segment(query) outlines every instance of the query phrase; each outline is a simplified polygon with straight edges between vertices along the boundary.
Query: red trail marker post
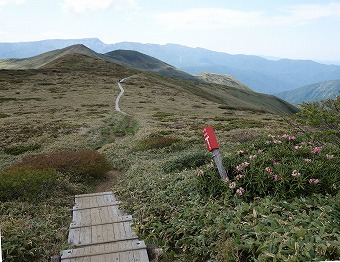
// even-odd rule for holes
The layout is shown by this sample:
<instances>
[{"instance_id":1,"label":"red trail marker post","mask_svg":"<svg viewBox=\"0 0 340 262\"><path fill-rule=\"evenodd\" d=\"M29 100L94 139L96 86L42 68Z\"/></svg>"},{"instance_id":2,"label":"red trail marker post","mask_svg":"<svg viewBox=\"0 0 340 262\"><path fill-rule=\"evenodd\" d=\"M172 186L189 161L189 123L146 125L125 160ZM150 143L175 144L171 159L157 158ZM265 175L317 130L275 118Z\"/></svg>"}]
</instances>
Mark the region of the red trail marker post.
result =
<instances>
[{"instance_id":1,"label":"red trail marker post","mask_svg":"<svg viewBox=\"0 0 340 262\"><path fill-rule=\"evenodd\" d=\"M220 175L223 180L229 180L227 173L224 167L223 168L222 158L219 151L219 145L215 136L213 128L211 126L207 126L203 128L202 132L208 150L212 155L219 172Z\"/></svg>"}]
</instances>

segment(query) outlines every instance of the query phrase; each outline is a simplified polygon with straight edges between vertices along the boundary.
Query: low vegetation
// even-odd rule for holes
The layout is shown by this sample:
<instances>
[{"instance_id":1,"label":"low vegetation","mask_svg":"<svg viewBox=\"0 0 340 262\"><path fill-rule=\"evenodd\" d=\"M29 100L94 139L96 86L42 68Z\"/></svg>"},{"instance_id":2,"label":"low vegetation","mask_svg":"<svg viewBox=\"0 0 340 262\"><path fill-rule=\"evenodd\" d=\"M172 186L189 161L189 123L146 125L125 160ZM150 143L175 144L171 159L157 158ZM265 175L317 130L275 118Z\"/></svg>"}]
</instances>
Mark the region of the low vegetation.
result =
<instances>
[{"instance_id":1,"label":"low vegetation","mask_svg":"<svg viewBox=\"0 0 340 262\"><path fill-rule=\"evenodd\" d=\"M118 197L125 200L125 208L134 215L139 235L149 243L163 248L164 252L159 261L304 261L337 260L340 256L340 242L338 217L340 213L339 190L339 156L340 152L337 145L321 138L329 132L329 128L321 119L332 116L334 105L319 115L311 114L314 105L305 105L305 109L290 121L295 121L293 127L281 125L254 138L241 143L232 142L225 136L226 132L223 128L216 130L220 141L224 164L228 172L230 180L222 181L213 163L209 162L201 141L191 140L189 147L176 147L147 150L130 157L129 169L113 188ZM221 126L229 124L227 119L213 117L206 122L213 124L216 120L221 121ZM320 123L317 128L305 124L312 120ZM106 152L109 156L112 151L108 148ZM185 138L181 143L186 144ZM125 158L123 152L120 157ZM255 130L250 124L250 129Z\"/></svg>"},{"instance_id":2,"label":"low vegetation","mask_svg":"<svg viewBox=\"0 0 340 262\"><path fill-rule=\"evenodd\" d=\"M115 82L136 72L116 66L112 67L90 59L81 60L82 56L74 56L72 61L66 57L40 70L1 71L1 96L0 140L0 220L4 261L48 261L51 256L66 248L67 230L72 217L69 211L73 204L73 195L88 192L105 177L105 173L112 168L124 171L112 188L118 198L123 201L126 212L132 214L135 220L135 229L145 241L163 249L162 261L292 261L335 260L340 258L339 154L338 142L338 100L321 104L303 105L301 112L295 117L281 117L263 110L262 106L251 106L225 103L217 96L222 92L218 86L206 86L189 82L140 73L124 82L125 93L120 105L123 111L133 116L122 116L113 111L113 97L119 93L114 87ZM224 164L231 180L222 181L205 147L201 132L205 125L213 125L219 141ZM217 95L211 100L206 99L211 87Z\"/></svg>"},{"instance_id":3,"label":"low vegetation","mask_svg":"<svg viewBox=\"0 0 340 262\"><path fill-rule=\"evenodd\" d=\"M110 169L110 165L105 156L100 154L96 151L63 151L31 156L25 158L20 162L0 172L0 211L2 232L4 239L3 253L5 261L48 261L51 254L58 254L65 243L66 230L62 230L70 222L67 208L71 208L73 195L84 192L99 180L104 178L106 174ZM36 206L43 208L35 214Z\"/></svg>"}]
</instances>

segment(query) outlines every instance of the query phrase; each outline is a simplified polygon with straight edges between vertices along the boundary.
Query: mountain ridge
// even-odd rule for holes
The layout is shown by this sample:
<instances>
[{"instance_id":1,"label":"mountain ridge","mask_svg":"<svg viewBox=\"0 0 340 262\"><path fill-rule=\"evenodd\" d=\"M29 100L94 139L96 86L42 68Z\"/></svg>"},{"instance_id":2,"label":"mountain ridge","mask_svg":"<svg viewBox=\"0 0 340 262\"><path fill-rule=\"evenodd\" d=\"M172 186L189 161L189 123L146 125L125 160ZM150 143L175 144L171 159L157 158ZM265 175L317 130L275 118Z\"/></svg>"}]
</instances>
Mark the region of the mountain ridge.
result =
<instances>
[{"instance_id":1,"label":"mountain ridge","mask_svg":"<svg viewBox=\"0 0 340 262\"><path fill-rule=\"evenodd\" d=\"M259 56L249 55L233 55L226 53L213 51L202 48L193 48L175 44L167 44L163 45L153 44L144 44L132 42L122 42L114 44L105 44L97 38L84 38L86 39L46 40L33 42L15 43L0 43L0 57L5 58L4 53L8 57L11 53L22 55L25 50L29 50L32 54L34 48L60 47L62 45L67 46L71 43L82 43L97 52L104 53L120 49L134 50L153 57L165 62L187 73L196 75L202 72L209 72L219 74L227 74L237 78L243 83L255 91L264 93L273 94L283 91L290 90L306 85L329 80L335 80L340 78L340 66L336 65L326 65L312 61L306 60L301 60L281 59L277 61L269 60Z\"/></svg>"},{"instance_id":2,"label":"mountain ridge","mask_svg":"<svg viewBox=\"0 0 340 262\"><path fill-rule=\"evenodd\" d=\"M289 102L294 104L298 104L304 102L316 102L330 98L333 99L340 95L340 79L336 80L325 81L320 83L316 83L308 85L289 91L281 92L274 95Z\"/></svg>"},{"instance_id":3,"label":"mountain ridge","mask_svg":"<svg viewBox=\"0 0 340 262\"><path fill-rule=\"evenodd\" d=\"M152 101L149 99L156 98L154 94L165 94L157 97L172 106L172 101L177 101L176 96L181 97L185 94L189 94L193 98L198 97L203 102L197 106L200 108L210 105L219 106L221 110L244 111L250 111L256 113L261 113L268 112L276 114L291 114L298 111L296 107L274 96L258 93L251 91L219 84L208 83L201 81L193 81L159 75L152 72L138 70L126 67L103 58L100 54L78 45L70 48L52 52L48 52L48 58L53 58L47 64L47 58L40 55L34 58L34 63L28 59L19 59L20 63L28 62L22 66L26 68L30 67L38 67L38 69L27 69L31 72L39 72L60 74L61 79L64 74L93 76L97 78L100 77L104 79L111 74L117 74L123 77L134 75L141 80L133 84L135 78L130 80L129 84L141 89L135 94L138 99L138 94L143 92L146 85L151 90L154 86L158 86L158 91L154 90L147 96L147 101ZM173 97L169 97L170 92L176 95ZM79 49L87 54L79 54ZM41 62L41 67L37 66L37 62ZM5 74L9 70L0 70ZM19 71L15 69L13 73ZM141 101L143 104L148 102ZM74 53L70 52L71 49Z\"/></svg>"},{"instance_id":4,"label":"mountain ridge","mask_svg":"<svg viewBox=\"0 0 340 262\"><path fill-rule=\"evenodd\" d=\"M141 53L133 50L116 50L104 54L100 54L90 49L82 44L77 44L68 47L51 51L29 58L0 60L0 69L34 69L41 68L57 59L68 54L80 54L114 63L137 70L146 71L166 76L178 78L187 80L196 81L213 82L211 83L227 84L233 88L248 89L240 81L233 78L233 81L228 82L221 80L226 78L226 76L216 76L214 81L202 77L189 74L153 57ZM220 81L215 80L221 77Z\"/></svg>"}]
</instances>

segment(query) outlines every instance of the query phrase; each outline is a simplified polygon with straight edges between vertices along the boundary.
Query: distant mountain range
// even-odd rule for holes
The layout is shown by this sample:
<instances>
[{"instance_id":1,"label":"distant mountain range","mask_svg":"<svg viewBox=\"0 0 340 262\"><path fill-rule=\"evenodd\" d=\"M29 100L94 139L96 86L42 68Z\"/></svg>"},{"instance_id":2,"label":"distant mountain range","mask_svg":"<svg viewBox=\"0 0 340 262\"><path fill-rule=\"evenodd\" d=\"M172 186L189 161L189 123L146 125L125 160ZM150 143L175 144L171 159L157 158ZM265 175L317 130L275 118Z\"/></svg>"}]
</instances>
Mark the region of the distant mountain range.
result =
<instances>
[{"instance_id":1,"label":"distant mountain range","mask_svg":"<svg viewBox=\"0 0 340 262\"><path fill-rule=\"evenodd\" d=\"M294 104L298 104L304 102L315 102L328 99L329 98L335 98L336 96L340 96L340 79L338 80L332 80L314 84L309 85L298 88L293 90L277 93L276 96L281 98L289 102Z\"/></svg>"},{"instance_id":2,"label":"distant mountain range","mask_svg":"<svg viewBox=\"0 0 340 262\"><path fill-rule=\"evenodd\" d=\"M213 51L201 48L194 48L173 44L160 45L125 42L113 44L106 44L95 38L90 38L86 39L60 40L47 40L32 42L10 43L0 43L0 58L18 58L29 57L53 50L76 44L82 44L99 53L107 53L112 51L121 49L126 50L134 50L158 59L187 73L196 75L205 72L230 75L238 79L247 86L258 92L273 94L297 88L308 85L325 81L340 79L340 66L336 65L326 65L307 60L297 60L281 59L277 61L269 60L258 56L242 55L233 55L225 53Z\"/></svg>"},{"instance_id":3,"label":"distant mountain range","mask_svg":"<svg viewBox=\"0 0 340 262\"><path fill-rule=\"evenodd\" d=\"M102 74L106 78L108 73L117 74L121 77L125 77L131 75L141 75L150 86L155 84L165 90L170 89L175 90L175 94L190 93L207 101L219 104L219 109L232 110L250 110L255 113L262 112L269 112L277 114L291 114L299 111L296 107L274 96L255 92L250 89L233 77L227 76L220 76L216 74L203 74L200 76L194 76L176 69L172 66L159 60L135 51L119 50L104 54L100 54L90 49L83 45L74 45L69 47L47 52L30 58L18 59L10 59L0 60L0 69L4 69L3 73L14 74L8 70L27 69L33 72L41 72L45 74L49 72L60 73L66 73L80 71L89 74Z\"/></svg>"},{"instance_id":4,"label":"distant mountain range","mask_svg":"<svg viewBox=\"0 0 340 262\"><path fill-rule=\"evenodd\" d=\"M155 58L132 50L117 50L102 54L96 52L81 44L77 44L68 47L43 53L39 55L27 58L13 58L0 60L0 69L34 69L43 68L48 64L59 58L69 54L80 54L95 58L115 63L130 68L157 74L181 79L221 84L240 89L252 90L238 80L230 76L206 73L195 76L179 70L174 67Z\"/></svg>"}]
</instances>

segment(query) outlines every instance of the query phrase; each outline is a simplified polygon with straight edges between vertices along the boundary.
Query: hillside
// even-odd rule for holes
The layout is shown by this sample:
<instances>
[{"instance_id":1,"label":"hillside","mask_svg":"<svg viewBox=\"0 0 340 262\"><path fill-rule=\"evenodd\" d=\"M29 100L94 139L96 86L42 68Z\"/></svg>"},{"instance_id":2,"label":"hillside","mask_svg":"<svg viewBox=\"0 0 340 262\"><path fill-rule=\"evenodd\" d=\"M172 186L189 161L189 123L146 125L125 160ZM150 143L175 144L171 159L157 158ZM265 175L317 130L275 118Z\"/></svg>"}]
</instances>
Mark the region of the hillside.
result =
<instances>
[{"instance_id":1,"label":"hillside","mask_svg":"<svg viewBox=\"0 0 340 262\"><path fill-rule=\"evenodd\" d=\"M228 83L225 79L221 82L221 76L217 77L216 75L206 74L202 75L205 81L219 82L219 84L199 83L200 78L184 73L169 65L157 59L140 53L136 51L122 50L110 52L106 54L99 54L82 45L75 45L73 46L48 52L31 58L23 59L14 59L0 61L0 69L35 69L39 68L44 69L59 69L87 70L91 70L100 72L99 68L109 68L118 64L131 68L172 77L164 81L171 83L176 83L176 89L180 89L184 92L188 92L202 97L207 100L216 102L232 108L244 109L270 112L280 114L288 114L297 112L297 109L284 101L272 96L253 92L248 88L243 87L241 83L235 79L228 77ZM93 62L83 62L90 59ZM182 80L195 80L185 82ZM179 81L173 78L182 79ZM221 85L231 83L231 85ZM237 82L236 88L234 87Z\"/></svg>"},{"instance_id":2,"label":"hillside","mask_svg":"<svg viewBox=\"0 0 340 262\"><path fill-rule=\"evenodd\" d=\"M203 72L198 75L198 78L202 80L203 81L210 83L214 83L228 86L245 90L251 91L251 89L242 83L237 79L229 75L214 74L214 73Z\"/></svg>"},{"instance_id":3,"label":"hillside","mask_svg":"<svg viewBox=\"0 0 340 262\"><path fill-rule=\"evenodd\" d=\"M178 70L174 67L155 58L141 53L136 51L130 50L114 50L116 51L109 52L104 54L106 59L119 64L132 68L144 71L153 72L161 75L191 80L197 80L195 77L189 74L182 71Z\"/></svg>"},{"instance_id":4,"label":"hillside","mask_svg":"<svg viewBox=\"0 0 340 262\"><path fill-rule=\"evenodd\" d=\"M35 69L40 68L49 63L55 60L68 54L81 54L100 59L105 59L101 55L95 52L83 45L79 44L80 45L75 45L61 49L51 51L32 57L20 59L12 59L0 60L0 69Z\"/></svg>"},{"instance_id":5,"label":"hillside","mask_svg":"<svg viewBox=\"0 0 340 262\"><path fill-rule=\"evenodd\" d=\"M171 102L175 96L187 94L204 100L200 104L212 103L221 107L233 110L252 110L261 112L269 112L277 114L291 114L297 112L297 108L286 102L274 96L254 92L250 90L244 90L237 88L222 85L192 81L149 74L141 75L141 71L133 70L137 76L128 82L145 87L151 92L149 95L151 99L147 99L154 107L157 103L161 109L166 104L180 108ZM75 70L91 70L101 72L105 72L111 68L123 68L118 65L105 60L95 58L77 54L69 55L56 59L52 62L43 66L42 69ZM156 85L160 85L161 89L167 90L167 92L161 92L166 97L153 95L158 92L151 88ZM141 98L132 94L130 95L134 98L131 105L133 112L135 109L135 102ZM138 82L139 75L143 77ZM192 100L194 98L188 98Z\"/></svg>"},{"instance_id":6,"label":"hillside","mask_svg":"<svg viewBox=\"0 0 340 262\"><path fill-rule=\"evenodd\" d=\"M110 45L110 48L131 49L150 55L173 65L179 69L192 74L198 74L202 72L207 72L232 75L249 87L254 90L260 92L273 94L279 91L283 91L300 87L305 85L323 81L336 79L340 79L340 66L332 65L326 65L306 60L297 60L283 59L276 61L266 59L258 56L244 55L233 55L225 53L213 51L201 48L192 48L184 46L172 44L161 45L124 42Z\"/></svg>"},{"instance_id":7,"label":"hillside","mask_svg":"<svg viewBox=\"0 0 340 262\"><path fill-rule=\"evenodd\" d=\"M232 55L227 53L217 52L201 48L194 48L173 44L160 45L154 44L145 44L129 42L124 42L113 44L106 44L95 38L89 38L87 39L46 40L42 41L19 43L0 43L0 58L20 58L27 57L58 48L62 48L76 43L83 44L99 53L105 53L120 49L129 50L134 50L150 56L154 57L190 74L196 75L202 72L209 72L219 74L227 74L233 76L252 89L258 92L273 94L311 84L331 80L335 80L340 78L340 66L334 65L327 65L305 60L295 60L283 59L276 61L266 59L258 56L246 55Z\"/></svg>"},{"instance_id":8,"label":"hillside","mask_svg":"<svg viewBox=\"0 0 340 262\"><path fill-rule=\"evenodd\" d=\"M330 80L332 81L327 81L310 85L305 86L292 90L275 94L284 100L294 104L298 104L304 102L314 102L324 100L329 98L333 99L340 95L340 80Z\"/></svg>"},{"instance_id":9,"label":"hillside","mask_svg":"<svg viewBox=\"0 0 340 262\"><path fill-rule=\"evenodd\" d=\"M74 195L89 193L99 184L106 184L121 203L121 208L135 218L134 230L146 243L164 249L160 261L244 261L263 260L325 261L336 260L339 256L338 212L339 198L335 193L339 188L339 147L330 148L326 142L318 154L310 154L310 150L321 149L315 140L310 142L305 134L297 135L282 117L269 111L292 113L296 108L275 97L221 85L172 78L130 68L98 58L82 54L70 53L57 58L37 69L15 70L0 70L0 186L0 220L4 260L9 261L48 261L66 247L68 227L72 221L71 210L74 204ZM221 181L212 161L212 155L207 151L201 131L207 124L212 126L219 142L223 162L232 181ZM130 77L122 82L125 92L119 103L120 108L129 115L123 115L115 110L114 102L120 91L116 82L125 77ZM112 171L95 178L108 162Z\"/></svg>"}]
</instances>

